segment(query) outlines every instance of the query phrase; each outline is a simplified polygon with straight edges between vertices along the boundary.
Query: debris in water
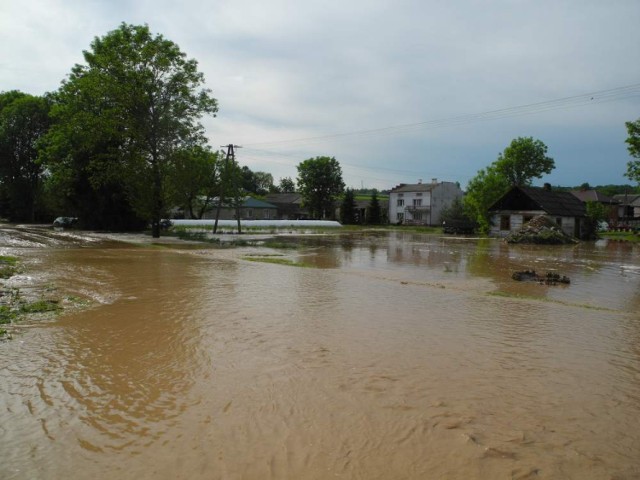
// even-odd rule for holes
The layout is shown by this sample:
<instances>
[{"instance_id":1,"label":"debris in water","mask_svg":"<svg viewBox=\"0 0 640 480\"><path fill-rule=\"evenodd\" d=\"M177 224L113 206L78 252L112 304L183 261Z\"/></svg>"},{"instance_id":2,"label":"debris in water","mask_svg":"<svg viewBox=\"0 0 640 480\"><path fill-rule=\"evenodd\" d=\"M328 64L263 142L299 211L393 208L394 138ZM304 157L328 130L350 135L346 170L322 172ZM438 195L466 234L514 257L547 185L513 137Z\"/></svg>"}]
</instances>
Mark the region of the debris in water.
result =
<instances>
[{"instance_id":1,"label":"debris in water","mask_svg":"<svg viewBox=\"0 0 640 480\"><path fill-rule=\"evenodd\" d=\"M569 277L552 272L548 272L544 275L540 275L535 272L535 270L526 270L522 271L517 271L512 274L512 279L518 281L534 281L541 284L551 285L564 284L570 284L570 279Z\"/></svg>"}]
</instances>

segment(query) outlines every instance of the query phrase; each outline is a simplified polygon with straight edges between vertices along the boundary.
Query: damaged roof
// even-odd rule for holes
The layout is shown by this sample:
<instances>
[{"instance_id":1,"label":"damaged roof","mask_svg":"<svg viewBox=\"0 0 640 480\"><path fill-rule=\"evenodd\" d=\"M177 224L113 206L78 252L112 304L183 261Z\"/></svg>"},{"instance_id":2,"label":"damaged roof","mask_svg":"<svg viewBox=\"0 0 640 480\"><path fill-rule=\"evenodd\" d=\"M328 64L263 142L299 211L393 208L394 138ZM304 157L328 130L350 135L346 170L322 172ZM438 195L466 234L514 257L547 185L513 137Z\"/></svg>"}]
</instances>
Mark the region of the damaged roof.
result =
<instances>
[{"instance_id":1,"label":"damaged roof","mask_svg":"<svg viewBox=\"0 0 640 480\"><path fill-rule=\"evenodd\" d=\"M490 207L489 211L521 210L536 211L542 211L549 215L558 216L568 216L581 217L586 215L586 211L585 204L570 192L562 191L555 191L537 187L530 187L514 186Z\"/></svg>"}]
</instances>

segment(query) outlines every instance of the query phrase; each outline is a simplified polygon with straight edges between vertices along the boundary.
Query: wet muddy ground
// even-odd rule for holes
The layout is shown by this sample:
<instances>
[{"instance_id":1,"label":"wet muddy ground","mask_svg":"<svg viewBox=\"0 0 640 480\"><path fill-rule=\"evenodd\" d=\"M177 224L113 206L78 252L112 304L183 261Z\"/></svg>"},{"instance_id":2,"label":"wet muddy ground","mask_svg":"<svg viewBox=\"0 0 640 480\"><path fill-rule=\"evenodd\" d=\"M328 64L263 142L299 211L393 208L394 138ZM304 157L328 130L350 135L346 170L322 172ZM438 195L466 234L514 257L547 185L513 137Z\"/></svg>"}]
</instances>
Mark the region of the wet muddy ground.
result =
<instances>
[{"instance_id":1,"label":"wet muddy ground","mask_svg":"<svg viewBox=\"0 0 640 480\"><path fill-rule=\"evenodd\" d=\"M211 249L170 240L159 246L139 237L116 237L25 228L0 228L0 254L19 256L24 270L9 282L27 289L48 284L58 295L84 299L85 303L56 316L22 321L12 340L0 343L0 477L10 479L87 478L316 479L335 478L390 479L440 478L461 479L632 479L640 477L640 254L638 245L602 241L566 247L509 246L498 241L395 232L282 238L300 248ZM513 271L557 272L572 279L568 286L513 281ZM252 261L257 257L288 260L296 266Z\"/></svg>"}]
</instances>

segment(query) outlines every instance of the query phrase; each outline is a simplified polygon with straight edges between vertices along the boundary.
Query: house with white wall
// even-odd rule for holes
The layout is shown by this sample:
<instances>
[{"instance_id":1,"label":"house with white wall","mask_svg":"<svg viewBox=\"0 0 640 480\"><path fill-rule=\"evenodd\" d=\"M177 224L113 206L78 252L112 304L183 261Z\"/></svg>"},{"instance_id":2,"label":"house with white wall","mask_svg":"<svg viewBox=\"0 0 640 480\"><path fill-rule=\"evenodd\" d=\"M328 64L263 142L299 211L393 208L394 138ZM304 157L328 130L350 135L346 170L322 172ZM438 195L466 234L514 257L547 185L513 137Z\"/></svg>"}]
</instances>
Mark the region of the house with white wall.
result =
<instances>
[{"instance_id":1,"label":"house with white wall","mask_svg":"<svg viewBox=\"0 0 640 480\"><path fill-rule=\"evenodd\" d=\"M490 233L492 236L505 237L511 233L520 230L522 226L537 216L545 215L551 218L565 234L578 238L583 237L586 231L585 223L586 219L586 205L577 197L568 191L553 191L548 183L542 188L536 187L514 186L487 209L491 217Z\"/></svg>"},{"instance_id":2,"label":"house with white wall","mask_svg":"<svg viewBox=\"0 0 640 480\"><path fill-rule=\"evenodd\" d=\"M432 226L441 224L440 218L443 209L450 206L456 198L461 198L464 194L456 182L438 182L435 178L429 183L424 183L420 180L415 184L401 184L389 191L389 223Z\"/></svg>"}]
</instances>

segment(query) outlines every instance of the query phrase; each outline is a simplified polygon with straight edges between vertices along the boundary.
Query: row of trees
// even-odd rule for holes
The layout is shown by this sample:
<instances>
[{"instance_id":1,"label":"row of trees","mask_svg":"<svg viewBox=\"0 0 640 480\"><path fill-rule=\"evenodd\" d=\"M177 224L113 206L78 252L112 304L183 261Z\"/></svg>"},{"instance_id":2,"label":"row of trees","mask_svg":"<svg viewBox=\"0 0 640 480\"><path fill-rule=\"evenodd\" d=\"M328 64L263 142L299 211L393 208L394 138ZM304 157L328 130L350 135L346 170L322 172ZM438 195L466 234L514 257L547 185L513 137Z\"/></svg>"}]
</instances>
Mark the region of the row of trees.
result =
<instances>
[{"instance_id":1,"label":"row of trees","mask_svg":"<svg viewBox=\"0 0 640 480\"><path fill-rule=\"evenodd\" d=\"M93 41L89 50L83 52L85 63L76 65L57 91L39 98L18 92L5 92L0 97L0 197L4 214L13 220L35 220L55 211L79 216L86 227L114 229L136 228L150 221L155 236L159 236L159 223L168 206L176 199L193 210L193 197L202 192L211 193L220 177L218 153L208 148L200 120L205 115L215 115L218 108L216 99L203 87L204 79L195 60L187 58L174 43L150 32L148 26L135 26L122 23L119 28Z\"/></svg>"},{"instance_id":2,"label":"row of trees","mask_svg":"<svg viewBox=\"0 0 640 480\"><path fill-rule=\"evenodd\" d=\"M275 186L272 174L239 167L235 162L225 162L222 154L208 146L200 120L206 115L216 116L218 102L204 86L204 80L195 60L187 58L177 45L161 36L152 34L147 26L123 25L92 42L89 50L83 52L85 63L76 65L57 91L40 97L14 91L0 93L0 213L13 221L48 220L53 215L62 213L79 217L81 224L88 228L115 230L135 229L151 223L154 236L158 236L160 219L167 214L170 207L178 206L189 216L198 219L211 204L223 181L229 196L234 190L259 195L277 191L290 192L296 190L292 178L284 178ZM303 174L301 187L307 188L307 183Z\"/></svg>"},{"instance_id":3,"label":"row of trees","mask_svg":"<svg viewBox=\"0 0 640 480\"><path fill-rule=\"evenodd\" d=\"M0 209L10 212L12 217L33 222L42 208L43 198L43 189L42 180L44 167L38 160L38 142L48 130L51 122L49 114L52 102L50 98L37 97L14 91L0 94Z\"/></svg>"},{"instance_id":4,"label":"row of trees","mask_svg":"<svg viewBox=\"0 0 640 480\"><path fill-rule=\"evenodd\" d=\"M277 187L270 173L252 171L233 162L226 162L221 154L207 145L201 120L204 115L215 116L219 105L208 89L194 59L188 59L175 43L151 33L148 27L124 24L93 42L84 54L84 63L75 66L58 91L39 97L15 91L0 93L0 206L3 214L13 220L35 221L57 212L78 216L85 227L101 229L132 229L151 223L154 237L159 235L160 220L172 206L179 206L192 217L200 217L216 195L221 182L228 183L224 189L261 195L275 191L292 192L297 186L291 178L283 178ZM547 148L541 141L529 137L515 139L491 165L480 171L469 183L464 206L466 214L484 227L488 227L487 208L512 185L525 185L554 169L554 160L546 155ZM332 157L315 157L298 164L297 187L313 218L333 218L333 208L345 188L339 163ZM640 122L627 122L629 151L633 157L640 159ZM628 162L627 177L640 182L640 160ZM352 207L349 192L342 210L348 214Z\"/></svg>"}]
</instances>

